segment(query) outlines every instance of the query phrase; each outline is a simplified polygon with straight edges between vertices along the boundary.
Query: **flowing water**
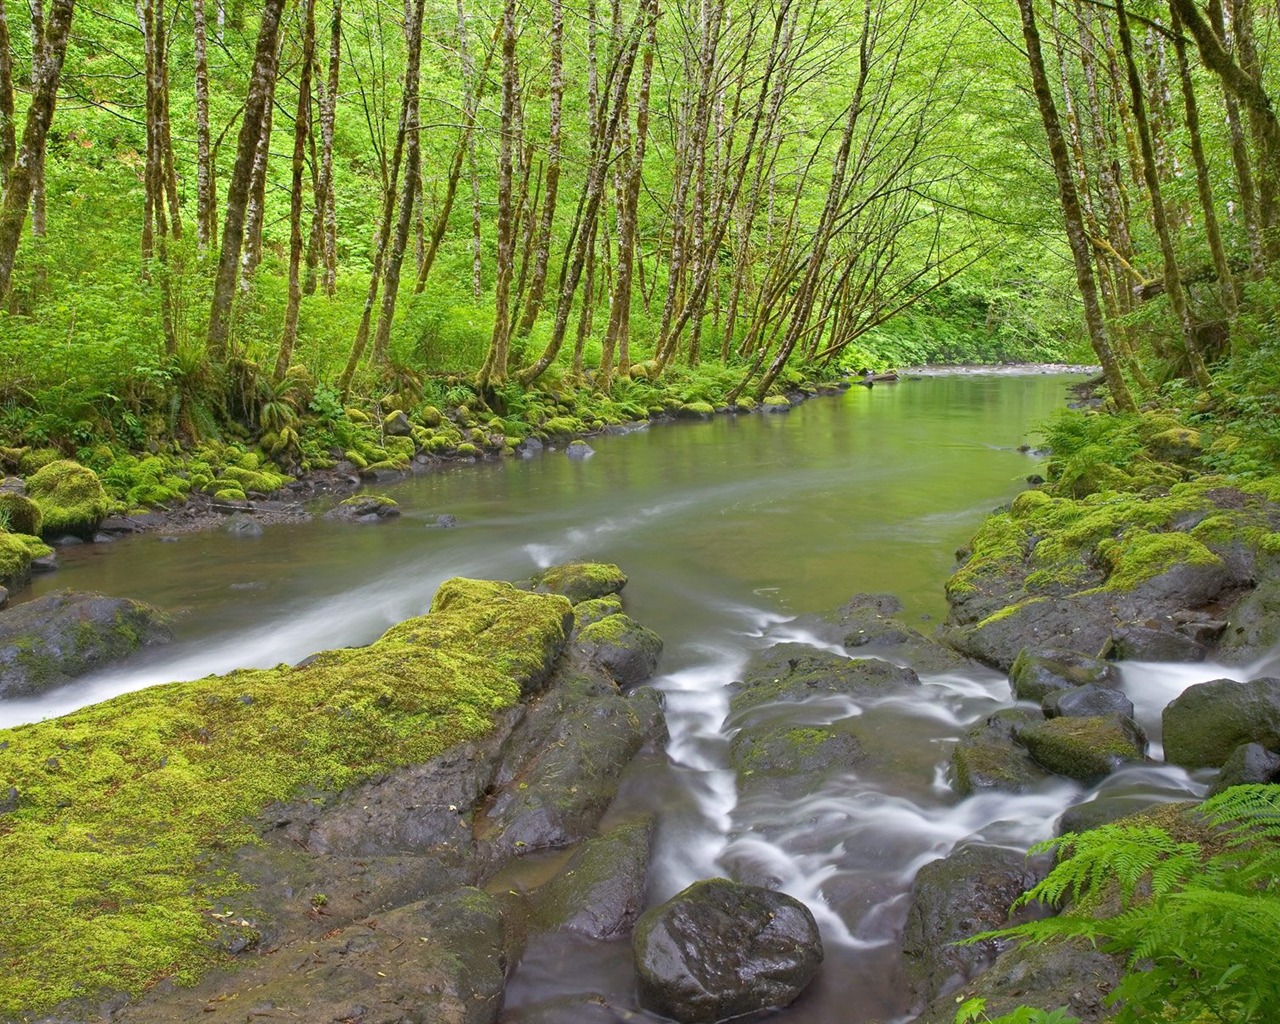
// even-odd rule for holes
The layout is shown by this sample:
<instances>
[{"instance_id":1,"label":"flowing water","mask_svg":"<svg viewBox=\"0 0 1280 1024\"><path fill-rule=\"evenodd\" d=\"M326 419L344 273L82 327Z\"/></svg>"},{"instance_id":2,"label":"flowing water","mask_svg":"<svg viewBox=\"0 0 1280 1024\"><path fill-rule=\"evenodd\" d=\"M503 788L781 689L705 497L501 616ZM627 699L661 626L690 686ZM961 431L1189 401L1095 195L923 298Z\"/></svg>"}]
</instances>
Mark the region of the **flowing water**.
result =
<instances>
[{"instance_id":1,"label":"flowing water","mask_svg":"<svg viewBox=\"0 0 1280 1024\"><path fill-rule=\"evenodd\" d=\"M992 672L922 676L924 687L909 698L805 703L786 712L797 725L858 720L857 729L892 738L901 755L892 779L839 774L799 800L741 791L727 763L729 685L754 650L785 640L825 645L802 617L833 609L857 592L890 591L904 601L904 617L927 633L946 612L941 590L955 554L985 514L1017 492L1038 464L1016 449L1036 422L1063 405L1068 377L975 375L930 378L809 401L789 413L666 425L590 440L596 454L581 462L551 450L534 458L436 471L384 489L402 504L401 519L365 528L322 521L270 527L257 539L212 532L167 539L154 536L64 551L62 569L29 593L70 586L143 599L176 613L177 643L36 700L0 702L0 727L57 714L129 689L243 667L295 662L319 649L369 642L392 623L424 611L440 581L457 574L515 580L556 562L580 558L618 562L632 578L624 594L628 612L663 635L667 646L655 685L665 693L670 739L664 754L638 760L626 778L613 815L653 809L659 821L649 897L660 902L696 879L720 875L768 881L808 903L822 927L828 957L814 985L776 1020L797 1024L903 1019L908 1005L896 948L915 871L967 840L1022 849L1051 835L1061 810L1080 799L1185 799L1203 793L1203 783L1174 768L1143 766L1117 772L1092 793L1061 779L1027 795L990 794L959 800L945 780L950 747L968 726L1011 701L1004 677ZM556 995L596 991L631 1004L630 946L557 937L533 943L508 992L508 1016ZM1215 666L1127 666L1125 682L1158 749L1159 709L1188 684L1233 673ZM431 526L441 512L458 517L454 530Z\"/></svg>"}]
</instances>

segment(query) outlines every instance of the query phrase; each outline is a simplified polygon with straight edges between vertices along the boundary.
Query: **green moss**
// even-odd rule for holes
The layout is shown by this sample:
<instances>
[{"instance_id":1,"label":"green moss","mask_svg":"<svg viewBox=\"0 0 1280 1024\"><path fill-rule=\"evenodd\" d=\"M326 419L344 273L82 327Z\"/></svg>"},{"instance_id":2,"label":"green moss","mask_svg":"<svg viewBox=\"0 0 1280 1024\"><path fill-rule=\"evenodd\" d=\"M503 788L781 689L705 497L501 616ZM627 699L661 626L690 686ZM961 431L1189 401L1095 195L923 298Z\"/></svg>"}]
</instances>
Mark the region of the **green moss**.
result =
<instances>
[{"instance_id":1,"label":"green moss","mask_svg":"<svg viewBox=\"0 0 1280 1024\"><path fill-rule=\"evenodd\" d=\"M531 580L537 592L561 594L574 603L615 594L622 590L628 578L617 565L603 563L569 563L549 568L535 575Z\"/></svg>"},{"instance_id":2,"label":"green moss","mask_svg":"<svg viewBox=\"0 0 1280 1024\"><path fill-rule=\"evenodd\" d=\"M237 465L231 465L224 468L220 481L229 481L245 492L252 491L264 494L268 494L278 490L287 484L290 478L274 471L254 468L248 468Z\"/></svg>"},{"instance_id":3,"label":"green moss","mask_svg":"<svg viewBox=\"0 0 1280 1024\"><path fill-rule=\"evenodd\" d=\"M474 457L480 454L479 449L473 444L469 442L462 442L456 446L456 453L463 456L469 456Z\"/></svg>"},{"instance_id":4,"label":"green moss","mask_svg":"<svg viewBox=\"0 0 1280 1024\"><path fill-rule=\"evenodd\" d=\"M1045 597L1032 597L1004 607L980 621L976 628L982 628L1000 621L1020 611L1024 608L1045 601Z\"/></svg>"},{"instance_id":5,"label":"green moss","mask_svg":"<svg viewBox=\"0 0 1280 1024\"><path fill-rule=\"evenodd\" d=\"M715 409L710 403L701 401L694 401L683 404L679 409L683 414L695 417L710 417L714 415Z\"/></svg>"},{"instance_id":6,"label":"green moss","mask_svg":"<svg viewBox=\"0 0 1280 1024\"><path fill-rule=\"evenodd\" d=\"M353 450L348 450L344 452L344 457L359 469L367 468L368 464L367 460L360 452Z\"/></svg>"},{"instance_id":7,"label":"green moss","mask_svg":"<svg viewBox=\"0 0 1280 1024\"><path fill-rule=\"evenodd\" d=\"M581 601L574 605L574 630L580 630L593 623L605 618L622 612L622 601L615 595L610 595L603 597Z\"/></svg>"},{"instance_id":8,"label":"green moss","mask_svg":"<svg viewBox=\"0 0 1280 1024\"><path fill-rule=\"evenodd\" d=\"M53 550L34 536L0 531L0 585L11 587L24 584L29 579L31 562L35 559L51 554Z\"/></svg>"},{"instance_id":9,"label":"green moss","mask_svg":"<svg viewBox=\"0 0 1280 1024\"><path fill-rule=\"evenodd\" d=\"M0 492L0 528L13 533L33 535L39 535L41 531L43 516L38 506L31 500L25 496L10 492Z\"/></svg>"},{"instance_id":10,"label":"green moss","mask_svg":"<svg viewBox=\"0 0 1280 1024\"><path fill-rule=\"evenodd\" d=\"M28 480L28 495L39 508L43 517L42 535L51 536L70 534L88 537L113 507L95 472L71 460L58 460L47 465Z\"/></svg>"},{"instance_id":11,"label":"green moss","mask_svg":"<svg viewBox=\"0 0 1280 1024\"><path fill-rule=\"evenodd\" d=\"M26 447L12 447L0 445L0 471L7 473L14 473L19 471L22 458L30 449Z\"/></svg>"},{"instance_id":12,"label":"green moss","mask_svg":"<svg viewBox=\"0 0 1280 1024\"><path fill-rule=\"evenodd\" d=\"M1178 565L1207 566L1221 566L1221 559L1199 541L1184 533L1154 534L1134 533L1099 545L1098 552L1110 567L1110 572L1102 591L1128 591Z\"/></svg>"},{"instance_id":13,"label":"green moss","mask_svg":"<svg viewBox=\"0 0 1280 1024\"><path fill-rule=\"evenodd\" d=\"M968 558L945 585L948 595L976 591L993 578L1003 577L1009 570L1020 565L1028 547L1028 531L1025 525L1008 512L992 514L983 523L972 542Z\"/></svg>"},{"instance_id":14,"label":"green moss","mask_svg":"<svg viewBox=\"0 0 1280 1024\"><path fill-rule=\"evenodd\" d=\"M554 437L562 437L583 432L583 425L577 418L569 416L554 416L542 424L542 430L547 434Z\"/></svg>"},{"instance_id":15,"label":"green moss","mask_svg":"<svg viewBox=\"0 0 1280 1024\"><path fill-rule=\"evenodd\" d=\"M370 424L371 420L367 413L355 407L349 407L345 409L345 415L350 422L357 424Z\"/></svg>"},{"instance_id":16,"label":"green moss","mask_svg":"<svg viewBox=\"0 0 1280 1024\"><path fill-rule=\"evenodd\" d=\"M789 407L791 403L785 396L768 396L763 399L762 405L767 408L772 408Z\"/></svg>"},{"instance_id":17,"label":"green moss","mask_svg":"<svg viewBox=\"0 0 1280 1024\"><path fill-rule=\"evenodd\" d=\"M64 458L62 452L53 448L38 448L31 450L26 450L21 456L17 467L21 475L26 476L33 475L45 467Z\"/></svg>"},{"instance_id":18,"label":"green moss","mask_svg":"<svg viewBox=\"0 0 1280 1024\"><path fill-rule=\"evenodd\" d=\"M407 437L388 436L384 439L383 446L388 455L393 461L406 464L411 461L416 451L416 447L413 438Z\"/></svg>"},{"instance_id":19,"label":"green moss","mask_svg":"<svg viewBox=\"0 0 1280 1024\"><path fill-rule=\"evenodd\" d=\"M488 731L494 713L515 703L524 687L540 677L563 644L570 609L564 598L528 594L504 584L454 580L443 584L429 615L400 624L368 648L325 653L306 667L251 671L143 690L46 722L0 731L0 775L20 792L17 811L0 818L0 889L5 893L5 984L0 987L0 1013L38 1010L64 999L109 990L137 991L165 976L189 982L213 962L213 901L241 887L237 879L205 870L209 852L254 841L251 817L264 806L305 789L335 790L397 766L425 761L453 745Z\"/></svg>"},{"instance_id":20,"label":"green moss","mask_svg":"<svg viewBox=\"0 0 1280 1024\"><path fill-rule=\"evenodd\" d=\"M247 501L245 492L237 488L224 488L215 492L213 496L216 501L224 503L243 503Z\"/></svg>"},{"instance_id":21,"label":"green moss","mask_svg":"<svg viewBox=\"0 0 1280 1024\"><path fill-rule=\"evenodd\" d=\"M432 405L428 405L421 408L417 414L417 418L425 427L435 428L440 426L444 421L444 417L439 408Z\"/></svg>"},{"instance_id":22,"label":"green moss","mask_svg":"<svg viewBox=\"0 0 1280 1024\"><path fill-rule=\"evenodd\" d=\"M368 493L362 493L346 498L338 504L345 506L360 506L373 505L381 507L397 507L398 503L393 499L384 495Z\"/></svg>"}]
</instances>

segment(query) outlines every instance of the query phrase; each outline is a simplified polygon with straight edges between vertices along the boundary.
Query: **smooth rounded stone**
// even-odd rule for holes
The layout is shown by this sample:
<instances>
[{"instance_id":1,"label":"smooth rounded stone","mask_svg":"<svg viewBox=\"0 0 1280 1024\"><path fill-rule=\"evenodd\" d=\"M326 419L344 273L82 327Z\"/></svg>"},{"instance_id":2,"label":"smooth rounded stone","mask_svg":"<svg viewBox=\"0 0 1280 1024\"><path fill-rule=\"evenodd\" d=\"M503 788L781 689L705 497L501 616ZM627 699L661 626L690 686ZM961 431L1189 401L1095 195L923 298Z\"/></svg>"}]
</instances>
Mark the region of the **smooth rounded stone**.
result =
<instances>
[{"instance_id":1,"label":"smooth rounded stone","mask_svg":"<svg viewBox=\"0 0 1280 1024\"><path fill-rule=\"evenodd\" d=\"M523 439L517 450L526 455L544 450L544 442L535 436L531 435Z\"/></svg>"},{"instance_id":2,"label":"smooth rounded stone","mask_svg":"<svg viewBox=\"0 0 1280 1024\"><path fill-rule=\"evenodd\" d=\"M565 452L566 456L571 459L585 459L595 454L595 450L583 440L574 440L566 447Z\"/></svg>"},{"instance_id":3,"label":"smooth rounded stone","mask_svg":"<svg viewBox=\"0 0 1280 1024\"><path fill-rule=\"evenodd\" d=\"M1257 743L1269 749L1280 749L1280 678L1265 677L1243 683L1228 679L1219 679L1191 686L1166 706L1162 716L1163 743L1166 761L1188 768L1221 767L1241 744Z\"/></svg>"},{"instance_id":4,"label":"smooth rounded stone","mask_svg":"<svg viewBox=\"0 0 1280 1024\"><path fill-rule=\"evenodd\" d=\"M412 435L413 424L403 411L396 411L383 420L382 428L386 435L397 437L408 437Z\"/></svg>"},{"instance_id":5,"label":"smooth rounded stone","mask_svg":"<svg viewBox=\"0 0 1280 1024\"><path fill-rule=\"evenodd\" d=\"M997 711L961 738L952 753L951 776L954 788L963 797L985 790L998 790L1018 793L1027 792L1046 777L1046 773L1015 740L1020 729L1043 722L1043 714L1030 709L1014 708Z\"/></svg>"},{"instance_id":6,"label":"smooth rounded stone","mask_svg":"<svg viewBox=\"0 0 1280 1024\"><path fill-rule=\"evenodd\" d=\"M263 527L251 516L239 512L229 516L222 528L224 532L233 536L245 538L260 537L263 532Z\"/></svg>"},{"instance_id":7,"label":"smooth rounded stone","mask_svg":"<svg viewBox=\"0 0 1280 1024\"><path fill-rule=\"evenodd\" d=\"M1051 692L1042 699L1041 706L1046 718L1067 717L1090 717L1117 714L1133 719L1136 715L1133 703L1122 691L1094 685L1087 685Z\"/></svg>"},{"instance_id":8,"label":"smooth rounded stone","mask_svg":"<svg viewBox=\"0 0 1280 1024\"><path fill-rule=\"evenodd\" d=\"M731 701L731 716L740 716L762 705L835 695L880 695L907 687L919 686L919 678L914 671L876 658L848 658L799 643L786 643L776 645L754 656L745 669L743 679L737 683Z\"/></svg>"},{"instance_id":9,"label":"smooth rounded stone","mask_svg":"<svg viewBox=\"0 0 1280 1024\"><path fill-rule=\"evenodd\" d=\"M592 663L604 669L623 687L631 687L643 682L653 675L663 650L663 643L660 636L624 614L617 613L585 626L578 634L574 642L575 649L582 654Z\"/></svg>"},{"instance_id":10,"label":"smooth rounded stone","mask_svg":"<svg viewBox=\"0 0 1280 1024\"><path fill-rule=\"evenodd\" d=\"M97 544L106 544L113 543L118 539L117 535L104 532L99 532L94 535L92 539L92 543Z\"/></svg>"},{"instance_id":11,"label":"smooth rounded stone","mask_svg":"<svg viewBox=\"0 0 1280 1024\"><path fill-rule=\"evenodd\" d=\"M1145 759L1147 740L1141 729L1132 719L1113 714L1093 717L1058 717L1021 729L1017 737L1039 764L1054 773L1088 783L1098 780L1126 762L1139 762Z\"/></svg>"},{"instance_id":12,"label":"smooth rounded stone","mask_svg":"<svg viewBox=\"0 0 1280 1024\"><path fill-rule=\"evenodd\" d=\"M627 577L617 565L606 563L567 563L551 567L533 576L530 581L533 591L540 593L550 593L564 595L573 604L618 593L626 586Z\"/></svg>"},{"instance_id":13,"label":"smooth rounded stone","mask_svg":"<svg viewBox=\"0 0 1280 1024\"><path fill-rule=\"evenodd\" d=\"M1188 663L1204 661L1208 653L1204 646L1191 637L1179 632L1146 625L1130 624L1116 629L1112 635L1111 656L1118 660Z\"/></svg>"},{"instance_id":14,"label":"smooth rounded stone","mask_svg":"<svg viewBox=\"0 0 1280 1024\"><path fill-rule=\"evenodd\" d=\"M1010 909L1016 899L1043 877L1039 866L1017 851L970 843L921 868L914 880L902 943L908 979L916 995L925 1001L957 988L993 962L1005 944L996 939L963 946L956 944L978 933L1011 925ZM1024 911L1017 920L1026 920L1035 914Z\"/></svg>"},{"instance_id":15,"label":"smooth rounded stone","mask_svg":"<svg viewBox=\"0 0 1280 1024\"><path fill-rule=\"evenodd\" d=\"M669 901L646 912L637 923L633 939L640 1006L688 1024L704 1024L790 1004L811 981L823 959L822 941L813 915L802 903L784 894L723 879L711 879L694 883Z\"/></svg>"},{"instance_id":16,"label":"smooth rounded stone","mask_svg":"<svg viewBox=\"0 0 1280 1024\"><path fill-rule=\"evenodd\" d=\"M1110 662L1064 648L1024 648L1014 661L1009 674L1011 690L1017 699L1040 701L1054 691L1087 685L1114 687L1120 686L1121 678L1118 668Z\"/></svg>"},{"instance_id":17,"label":"smooth rounded stone","mask_svg":"<svg viewBox=\"0 0 1280 1024\"><path fill-rule=\"evenodd\" d=\"M629 934L644 905L647 875L653 831L653 819L621 825L583 844L557 874L533 894L533 919L542 930L574 932L597 940L610 940Z\"/></svg>"},{"instance_id":18,"label":"smooth rounded stone","mask_svg":"<svg viewBox=\"0 0 1280 1024\"><path fill-rule=\"evenodd\" d=\"M605 597L580 602L573 606L574 623L573 627L575 634L584 628L609 616L622 612L622 603L618 595L610 595Z\"/></svg>"},{"instance_id":19,"label":"smooth rounded stone","mask_svg":"<svg viewBox=\"0 0 1280 1024\"><path fill-rule=\"evenodd\" d=\"M114 661L118 661L141 648L170 641L173 637L165 616L159 610L137 601L62 589L5 611L0 618L0 698L33 696Z\"/></svg>"},{"instance_id":20,"label":"smooth rounded stone","mask_svg":"<svg viewBox=\"0 0 1280 1024\"><path fill-rule=\"evenodd\" d=\"M1268 784L1280 781L1280 755L1256 743L1247 743L1236 748L1223 766L1217 778L1210 788L1208 796L1215 795L1233 786L1247 784Z\"/></svg>"}]
</instances>

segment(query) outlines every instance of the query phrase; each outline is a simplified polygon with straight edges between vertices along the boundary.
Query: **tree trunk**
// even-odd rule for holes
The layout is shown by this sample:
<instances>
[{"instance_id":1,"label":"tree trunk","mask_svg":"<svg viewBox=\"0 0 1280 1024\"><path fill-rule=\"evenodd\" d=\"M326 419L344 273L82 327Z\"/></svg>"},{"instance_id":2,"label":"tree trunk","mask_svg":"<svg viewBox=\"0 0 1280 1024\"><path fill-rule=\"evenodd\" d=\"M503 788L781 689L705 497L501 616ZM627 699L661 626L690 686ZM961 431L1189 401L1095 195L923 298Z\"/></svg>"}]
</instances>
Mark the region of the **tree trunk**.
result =
<instances>
[{"instance_id":1,"label":"tree trunk","mask_svg":"<svg viewBox=\"0 0 1280 1024\"><path fill-rule=\"evenodd\" d=\"M31 21L30 28L32 51L31 77L33 94L40 91L44 77L50 72L49 40L46 31L43 0L29 0ZM46 234L47 226L45 180L46 137L43 133L38 140L38 146L31 156L31 231L34 236L41 237Z\"/></svg>"},{"instance_id":2,"label":"tree trunk","mask_svg":"<svg viewBox=\"0 0 1280 1024\"><path fill-rule=\"evenodd\" d=\"M193 10L197 152L197 244L201 255L216 244L215 193L215 176L211 153L209 115L209 84L207 54L207 31L204 0L192 0Z\"/></svg>"},{"instance_id":3,"label":"tree trunk","mask_svg":"<svg viewBox=\"0 0 1280 1024\"><path fill-rule=\"evenodd\" d=\"M1034 0L1018 0L1025 43L1036 97L1046 133L1080 292L1090 341L1102 365L1113 400L1122 411L1136 411L1136 406L1107 336L1094 278L1089 244L1085 235L1084 223L1071 172L1069 157L1045 69L1033 7Z\"/></svg>"},{"instance_id":4,"label":"tree trunk","mask_svg":"<svg viewBox=\"0 0 1280 1024\"><path fill-rule=\"evenodd\" d=\"M546 191L539 226L531 281L523 315L516 333L522 338L530 333L540 310L544 294L549 262L551 235L557 202L561 163L562 105L564 89L563 70L563 13L561 0L551 0L552 21L550 43L551 53L548 164L546 175Z\"/></svg>"},{"instance_id":5,"label":"tree trunk","mask_svg":"<svg viewBox=\"0 0 1280 1024\"><path fill-rule=\"evenodd\" d=\"M1186 52L1186 42L1181 33L1181 22L1175 7L1171 6L1172 26L1175 36L1175 53L1185 110L1185 120L1192 156L1196 170L1197 188L1207 239L1217 275L1219 294L1228 319L1234 319L1237 312L1237 304L1233 276L1229 266L1217 216L1211 179L1200 130L1198 107Z\"/></svg>"},{"instance_id":6,"label":"tree trunk","mask_svg":"<svg viewBox=\"0 0 1280 1024\"><path fill-rule=\"evenodd\" d=\"M267 104L261 125L261 133L255 150L245 224L244 243L241 259L241 270L239 286L242 293L248 293L261 257L265 212L265 195L274 112L274 84L272 88L273 100ZM278 51L274 62L278 69L279 55Z\"/></svg>"},{"instance_id":7,"label":"tree trunk","mask_svg":"<svg viewBox=\"0 0 1280 1024\"><path fill-rule=\"evenodd\" d=\"M216 361L225 358L230 331L231 314L245 230L245 215L255 157L275 88L280 21L285 0L264 0L254 62L238 140L236 160L228 188L220 254L212 301L207 341L208 356Z\"/></svg>"},{"instance_id":8,"label":"tree trunk","mask_svg":"<svg viewBox=\"0 0 1280 1024\"><path fill-rule=\"evenodd\" d=\"M1165 290L1182 332L1183 341L1194 379L1203 387L1209 387L1210 379L1195 336L1195 324L1183 289L1162 192L1149 124L1147 120L1142 84L1134 57L1133 44L1124 0L1117 0L1116 6L1121 46L1127 68L1133 103L1133 110L1144 162L1144 173L1152 208L1152 216L1161 247Z\"/></svg>"},{"instance_id":9,"label":"tree trunk","mask_svg":"<svg viewBox=\"0 0 1280 1024\"><path fill-rule=\"evenodd\" d=\"M59 81L74 9L74 0L53 0L48 26L44 33L45 51L44 67L27 112L21 147L17 155L0 208L0 298L8 294L19 241L32 197L48 130L53 118Z\"/></svg>"},{"instance_id":10,"label":"tree trunk","mask_svg":"<svg viewBox=\"0 0 1280 1024\"><path fill-rule=\"evenodd\" d=\"M13 77L13 54L4 0L0 0L0 192L7 189L10 175L16 156L16 122Z\"/></svg>"},{"instance_id":11,"label":"tree trunk","mask_svg":"<svg viewBox=\"0 0 1280 1024\"><path fill-rule=\"evenodd\" d=\"M1265 264L1256 185L1238 101L1233 91L1224 88L1224 104L1229 133L1232 161L1237 177L1237 191L1248 244L1251 277L1258 279L1263 275ZM1230 54L1232 47L1226 31L1225 16L1222 0L1210 0L1209 15L1215 31Z\"/></svg>"},{"instance_id":12,"label":"tree trunk","mask_svg":"<svg viewBox=\"0 0 1280 1024\"><path fill-rule=\"evenodd\" d=\"M298 319L302 295L301 268L303 253L302 215L303 211L303 181L311 119L312 70L314 65L315 33L314 0L303 0L303 46L294 129L294 145L291 167L290 242L288 294L282 337L274 370L274 379L282 382L288 370L297 336Z\"/></svg>"}]
</instances>

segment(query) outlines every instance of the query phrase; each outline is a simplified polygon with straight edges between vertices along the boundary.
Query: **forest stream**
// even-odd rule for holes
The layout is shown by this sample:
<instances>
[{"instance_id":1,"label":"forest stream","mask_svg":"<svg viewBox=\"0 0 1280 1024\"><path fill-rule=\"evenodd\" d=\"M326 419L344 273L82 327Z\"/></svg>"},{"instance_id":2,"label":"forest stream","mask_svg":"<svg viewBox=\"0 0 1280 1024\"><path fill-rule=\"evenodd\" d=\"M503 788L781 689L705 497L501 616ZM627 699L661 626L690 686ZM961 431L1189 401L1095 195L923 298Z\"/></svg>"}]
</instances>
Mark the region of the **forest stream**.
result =
<instances>
[{"instance_id":1,"label":"forest stream","mask_svg":"<svg viewBox=\"0 0 1280 1024\"><path fill-rule=\"evenodd\" d=\"M817 979L795 1004L770 1018L794 1024L907 1019L899 943L915 872L965 840L1022 850L1054 833L1057 816L1070 804L1097 798L1148 802L1199 797L1205 787L1179 768L1147 764L1121 769L1092 791L1059 777L1025 794L956 795L945 774L951 748L967 727L1012 702L1006 677L996 672L925 673L914 696L797 703L784 712L800 726L859 719L858 728L891 737L901 753L890 779L841 773L799 799L780 800L758 789L745 793L727 762L729 689L753 651L787 640L836 650L811 625L858 592L891 592L904 603L903 618L927 634L946 616L943 582L983 516L1015 495L1040 465L1023 450L1034 424L1062 406L1072 377L977 374L926 378L808 401L785 415L725 416L590 438L594 456L569 460L562 451L428 473L385 488L403 509L400 519L365 527L322 520L269 527L257 538L216 531L63 549L58 573L39 578L23 598L66 587L143 599L175 614L177 641L125 665L37 698L0 702L0 727L36 720L154 683L300 660L317 650L369 642L393 623L423 612L440 582L454 575L514 580L567 559L614 561L627 572L626 611L662 636L666 649L653 684L665 695L669 740L665 750L634 761L610 817L651 810L659 819L648 901L662 902L694 880L721 875L773 884L808 904L821 927L827 957ZM634 1006L630 945L551 935L532 942L507 991L504 1020L521 1021L523 1008L562 994L597 991ZM1162 666L1126 664L1125 687L1158 754L1160 709L1187 684L1235 672L1211 665ZM435 525L441 513L457 517L453 529Z\"/></svg>"}]
</instances>

